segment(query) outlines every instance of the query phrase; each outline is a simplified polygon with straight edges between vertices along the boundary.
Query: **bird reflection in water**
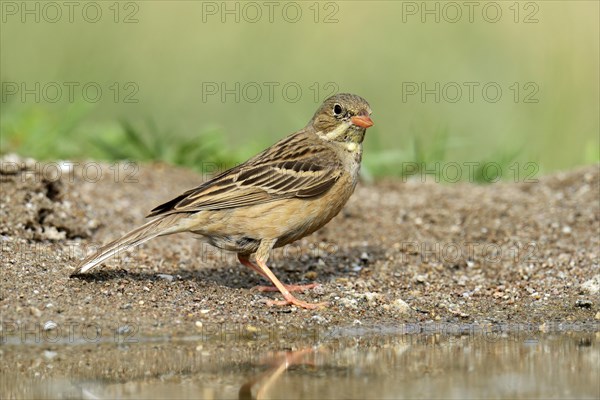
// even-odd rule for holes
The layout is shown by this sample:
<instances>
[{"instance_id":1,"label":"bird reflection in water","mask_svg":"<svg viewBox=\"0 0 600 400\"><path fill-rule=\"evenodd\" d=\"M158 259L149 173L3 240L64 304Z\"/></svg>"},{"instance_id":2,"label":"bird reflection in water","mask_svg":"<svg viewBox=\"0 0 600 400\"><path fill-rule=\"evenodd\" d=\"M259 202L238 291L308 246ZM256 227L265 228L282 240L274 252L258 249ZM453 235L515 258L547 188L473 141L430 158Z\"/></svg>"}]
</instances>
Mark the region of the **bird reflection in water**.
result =
<instances>
[{"instance_id":1,"label":"bird reflection in water","mask_svg":"<svg viewBox=\"0 0 600 400\"><path fill-rule=\"evenodd\" d=\"M314 355L321 350L315 347L311 347L293 351L278 352L271 354L264 363L274 365L271 368L250 380L242 385L238 393L238 398L245 400L253 399L258 400L267 398L276 381L280 379L289 368L295 365L307 365L314 366L314 364L306 359Z\"/></svg>"}]
</instances>

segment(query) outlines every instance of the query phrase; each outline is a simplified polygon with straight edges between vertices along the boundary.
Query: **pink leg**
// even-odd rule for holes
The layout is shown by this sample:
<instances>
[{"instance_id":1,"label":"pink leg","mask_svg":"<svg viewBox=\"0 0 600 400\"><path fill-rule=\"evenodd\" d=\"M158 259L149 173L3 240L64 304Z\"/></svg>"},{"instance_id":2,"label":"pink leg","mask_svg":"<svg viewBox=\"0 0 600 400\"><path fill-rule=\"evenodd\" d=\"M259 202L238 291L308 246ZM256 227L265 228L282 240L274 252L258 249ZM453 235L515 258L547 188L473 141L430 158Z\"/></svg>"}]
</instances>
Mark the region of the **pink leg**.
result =
<instances>
[{"instance_id":1,"label":"pink leg","mask_svg":"<svg viewBox=\"0 0 600 400\"><path fill-rule=\"evenodd\" d=\"M248 258L238 254L238 260L244 265L250 268L265 278L265 279L270 280L270 278L262 271L260 267L251 262ZM312 284L301 285L293 284L289 285L283 284L284 287L290 292L303 292L313 288L320 285L317 283L310 283ZM255 289L262 292L275 292L280 290L275 286L256 286Z\"/></svg>"},{"instance_id":2,"label":"pink leg","mask_svg":"<svg viewBox=\"0 0 600 400\"><path fill-rule=\"evenodd\" d=\"M250 263L248 259L238 255L238 257L243 264L248 266L272 282L278 291L281 292L285 300L281 301L270 301L266 303L269 305L296 305L296 306L308 309L314 309L323 307L328 303L309 303L296 299L285 286L278 279L267 266L265 262L259 257L256 258L257 265ZM251 266L247 264L253 264Z\"/></svg>"}]
</instances>

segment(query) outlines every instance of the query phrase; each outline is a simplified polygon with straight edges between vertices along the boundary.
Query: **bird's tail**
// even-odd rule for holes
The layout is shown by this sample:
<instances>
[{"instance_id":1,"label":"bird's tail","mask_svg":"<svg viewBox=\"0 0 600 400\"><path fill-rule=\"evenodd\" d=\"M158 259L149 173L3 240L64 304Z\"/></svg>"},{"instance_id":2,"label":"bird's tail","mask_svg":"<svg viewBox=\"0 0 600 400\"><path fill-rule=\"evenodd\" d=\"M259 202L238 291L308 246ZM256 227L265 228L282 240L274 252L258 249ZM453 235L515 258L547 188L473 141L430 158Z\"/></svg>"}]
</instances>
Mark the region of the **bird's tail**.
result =
<instances>
[{"instance_id":1,"label":"bird's tail","mask_svg":"<svg viewBox=\"0 0 600 400\"><path fill-rule=\"evenodd\" d=\"M72 276L84 273L90 270L116 254L141 244L149 240L158 236L180 232L181 230L178 223L181 219L181 214L170 214L153 220L131 231L120 238L103 246L95 253L87 257L79 263L75 272L70 275Z\"/></svg>"}]
</instances>

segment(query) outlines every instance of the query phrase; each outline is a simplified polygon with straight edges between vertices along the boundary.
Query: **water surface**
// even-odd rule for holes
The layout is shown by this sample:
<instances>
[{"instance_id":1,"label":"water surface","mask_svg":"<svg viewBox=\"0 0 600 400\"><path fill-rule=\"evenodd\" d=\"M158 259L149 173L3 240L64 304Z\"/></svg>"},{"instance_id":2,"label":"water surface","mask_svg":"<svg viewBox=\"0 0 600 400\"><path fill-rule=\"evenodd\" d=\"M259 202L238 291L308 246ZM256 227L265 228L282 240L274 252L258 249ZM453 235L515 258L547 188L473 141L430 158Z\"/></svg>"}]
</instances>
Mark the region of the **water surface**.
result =
<instances>
[{"instance_id":1,"label":"water surface","mask_svg":"<svg viewBox=\"0 0 600 400\"><path fill-rule=\"evenodd\" d=\"M339 329L325 337L312 333L290 336L240 335L232 330L211 335L195 335L175 340L164 338L134 338L130 340L104 340L98 343L77 342L35 343L8 340L0 349L0 398L81 398L92 399L115 398L133 399L146 398L204 398L208 399L235 398L279 399L284 398L500 398L596 398L600 396L598 331L542 333L538 331L483 332L455 327L451 329L399 334L391 328L367 329L357 328Z\"/></svg>"}]
</instances>

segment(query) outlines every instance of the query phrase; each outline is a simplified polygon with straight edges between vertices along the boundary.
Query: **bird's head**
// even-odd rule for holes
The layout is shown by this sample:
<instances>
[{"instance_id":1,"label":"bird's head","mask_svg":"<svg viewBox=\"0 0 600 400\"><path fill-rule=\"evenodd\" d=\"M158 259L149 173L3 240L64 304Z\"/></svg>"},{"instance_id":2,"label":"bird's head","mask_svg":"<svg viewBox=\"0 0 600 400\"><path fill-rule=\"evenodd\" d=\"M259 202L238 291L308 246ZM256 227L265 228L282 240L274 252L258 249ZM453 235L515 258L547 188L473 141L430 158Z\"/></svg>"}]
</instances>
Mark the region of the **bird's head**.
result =
<instances>
[{"instance_id":1,"label":"bird's head","mask_svg":"<svg viewBox=\"0 0 600 400\"><path fill-rule=\"evenodd\" d=\"M346 93L340 93L330 97L324 101L322 106L318 109L309 124L313 126L317 133L322 139L336 142L361 144L364 138L366 130L374 124L371 118L371 108L365 99L357 95Z\"/></svg>"},{"instance_id":2,"label":"bird's head","mask_svg":"<svg viewBox=\"0 0 600 400\"><path fill-rule=\"evenodd\" d=\"M325 140L350 144L351 143L359 144L363 141L366 129L372 126L373 122L370 117L371 109L366 100L359 96L346 93L341 93L328 98L317 111L309 123L315 130L320 137Z\"/></svg>"}]
</instances>

